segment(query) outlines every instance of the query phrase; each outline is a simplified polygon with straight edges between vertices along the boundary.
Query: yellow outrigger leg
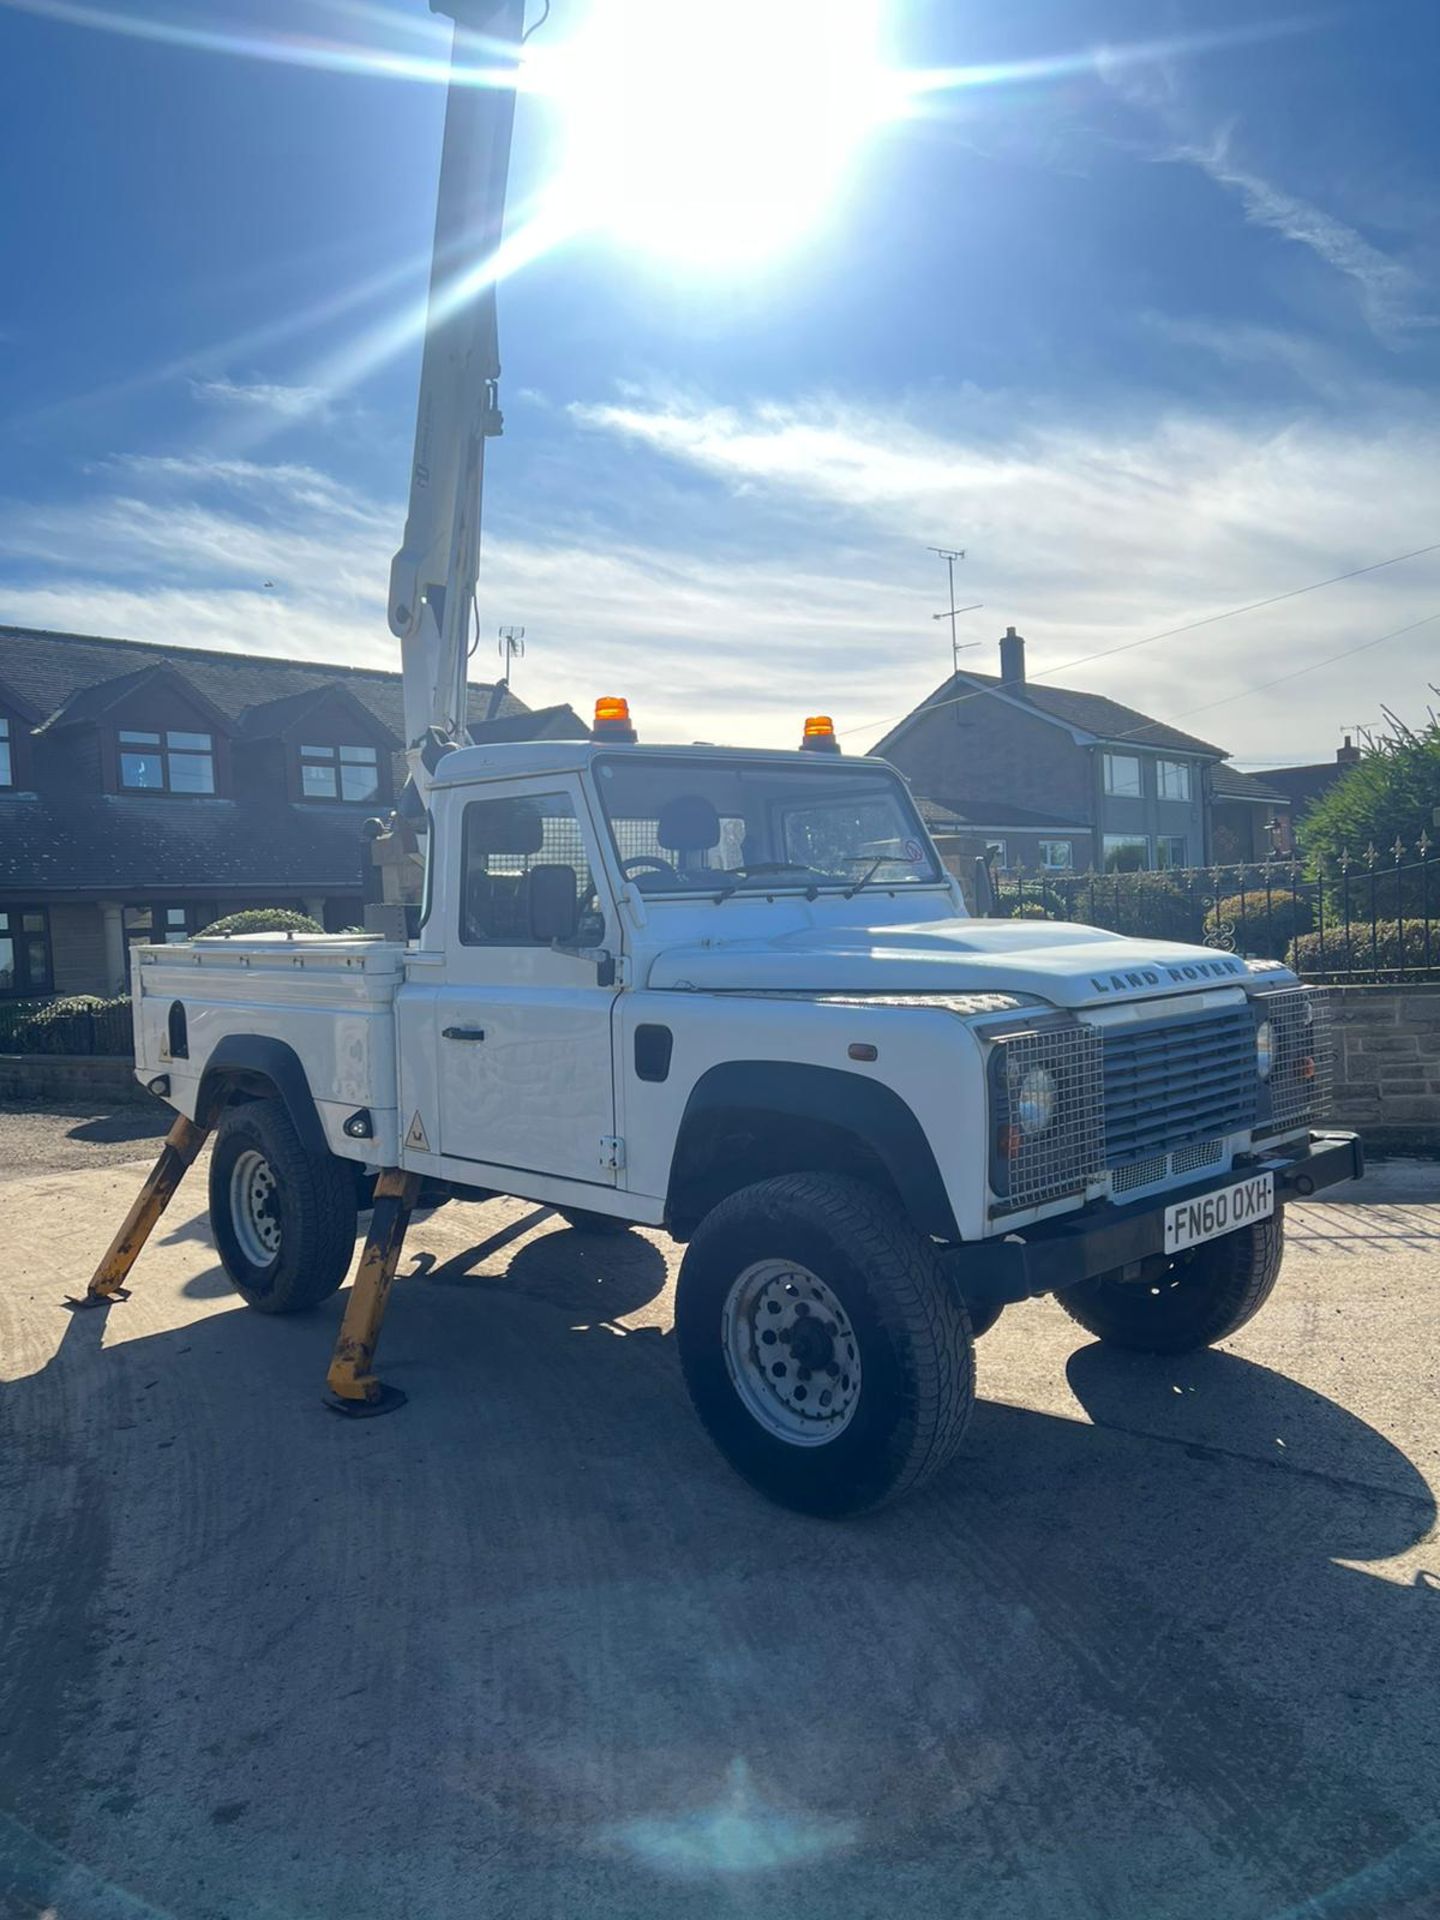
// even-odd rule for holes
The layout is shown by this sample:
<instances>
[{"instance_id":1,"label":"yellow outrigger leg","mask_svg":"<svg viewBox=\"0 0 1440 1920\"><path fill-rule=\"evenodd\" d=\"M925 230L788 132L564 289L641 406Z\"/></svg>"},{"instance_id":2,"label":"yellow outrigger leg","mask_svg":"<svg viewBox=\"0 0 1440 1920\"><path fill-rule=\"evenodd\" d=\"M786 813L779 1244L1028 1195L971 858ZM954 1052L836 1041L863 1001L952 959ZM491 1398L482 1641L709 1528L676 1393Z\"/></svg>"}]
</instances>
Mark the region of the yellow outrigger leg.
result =
<instances>
[{"instance_id":1,"label":"yellow outrigger leg","mask_svg":"<svg viewBox=\"0 0 1440 1920\"><path fill-rule=\"evenodd\" d=\"M376 1345L408 1224L421 1187L420 1175L389 1168L378 1176L370 1225L327 1376L326 1406L349 1417L367 1417L391 1411L405 1403L406 1394L381 1382L372 1372Z\"/></svg>"},{"instance_id":2,"label":"yellow outrigger leg","mask_svg":"<svg viewBox=\"0 0 1440 1920\"><path fill-rule=\"evenodd\" d=\"M96 1269L82 1298L71 1298L68 1304L76 1308L93 1308L127 1296L125 1284L134 1263L211 1131L182 1115L176 1117L155 1164L111 1244Z\"/></svg>"}]
</instances>

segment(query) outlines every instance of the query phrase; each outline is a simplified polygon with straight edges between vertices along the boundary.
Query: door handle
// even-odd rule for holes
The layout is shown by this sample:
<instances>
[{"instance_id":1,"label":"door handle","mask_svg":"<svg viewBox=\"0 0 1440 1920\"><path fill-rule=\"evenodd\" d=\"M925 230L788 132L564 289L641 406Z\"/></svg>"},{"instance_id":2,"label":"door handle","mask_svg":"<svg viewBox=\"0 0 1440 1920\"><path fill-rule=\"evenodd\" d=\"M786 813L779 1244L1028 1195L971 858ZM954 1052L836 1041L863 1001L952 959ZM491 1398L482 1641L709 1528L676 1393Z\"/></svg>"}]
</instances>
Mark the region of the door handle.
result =
<instances>
[{"instance_id":1,"label":"door handle","mask_svg":"<svg viewBox=\"0 0 1440 1920\"><path fill-rule=\"evenodd\" d=\"M483 1028L451 1026L442 1030L443 1037L452 1040L482 1042L485 1038L485 1032Z\"/></svg>"}]
</instances>

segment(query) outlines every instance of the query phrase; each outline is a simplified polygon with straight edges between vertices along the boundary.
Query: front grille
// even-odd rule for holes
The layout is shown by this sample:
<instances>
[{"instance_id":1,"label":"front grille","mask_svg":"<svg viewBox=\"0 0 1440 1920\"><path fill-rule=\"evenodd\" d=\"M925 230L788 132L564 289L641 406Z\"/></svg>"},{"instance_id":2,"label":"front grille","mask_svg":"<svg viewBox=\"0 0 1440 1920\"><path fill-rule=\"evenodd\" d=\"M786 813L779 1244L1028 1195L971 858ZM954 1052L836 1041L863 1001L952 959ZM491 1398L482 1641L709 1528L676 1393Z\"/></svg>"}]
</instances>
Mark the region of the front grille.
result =
<instances>
[{"instance_id":1,"label":"front grille","mask_svg":"<svg viewBox=\"0 0 1440 1920\"><path fill-rule=\"evenodd\" d=\"M1170 1017L1159 1023L1108 1028L1104 1035L1105 1163L1114 1170L1161 1158L1176 1148L1215 1140L1254 1126L1257 1113L1256 1020L1248 1003L1231 1009Z\"/></svg>"},{"instance_id":2,"label":"front grille","mask_svg":"<svg viewBox=\"0 0 1440 1920\"><path fill-rule=\"evenodd\" d=\"M1178 1175L1218 1165L1224 1159L1224 1140L1213 1140L1180 1149L1170 1156L1171 1171Z\"/></svg>"},{"instance_id":3,"label":"front grille","mask_svg":"<svg viewBox=\"0 0 1440 1920\"><path fill-rule=\"evenodd\" d=\"M1155 1155L1114 1170L1111 1177L1112 1196L1118 1197L1162 1181L1168 1176L1181 1177L1203 1169L1219 1166L1224 1161L1225 1145L1224 1140L1212 1140L1181 1148L1171 1153Z\"/></svg>"}]
</instances>

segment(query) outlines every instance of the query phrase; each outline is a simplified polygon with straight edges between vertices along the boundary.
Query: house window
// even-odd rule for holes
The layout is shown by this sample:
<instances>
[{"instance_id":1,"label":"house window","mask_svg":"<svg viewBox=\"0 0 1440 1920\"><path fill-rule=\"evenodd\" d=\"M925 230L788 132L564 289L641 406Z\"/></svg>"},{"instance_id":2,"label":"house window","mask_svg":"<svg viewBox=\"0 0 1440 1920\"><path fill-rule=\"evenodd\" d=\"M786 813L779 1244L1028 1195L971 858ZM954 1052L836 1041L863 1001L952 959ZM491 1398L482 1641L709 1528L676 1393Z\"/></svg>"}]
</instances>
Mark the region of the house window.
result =
<instances>
[{"instance_id":1,"label":"house window","mask_svg":"<svg viewBox=\"0 0 1440 1920\"><path fill-rule=\"evenodd\" d=\"M349 745L329 746L302 745L300 749L302 794L305 799L372 803L380 798L378 751L374 746Z\"/></svg>"},{"instance_id":2,"label":"house window","mask_svg":"<svg viewBox=\"0 0 1440 1920\"><path fill-rule=\"evenodd\" d=\"M123 910L124 931L127 945L177 944L186 940L201 927L210 923L216 916L209 905L201 907L181 905L146 904L126 906Z\"/></svg>"},{"instance_id":3,"label":"house window","mask_svg":"<svg viewBox=\"0 0 1440 1920\"><path fill-rule=\"evenodd\" d=\"M126 791L158 791L194 795L209 795L215 793L213 742L211 734L173 730L158 732L120 730L120 785Z\"/></svg>"},{"instance_id":4,"label":"house window","mask_svg":"<svg viewBox=\"0 0 1440 1920\"><path fill-rule=\"evenodd\" d=\"M1069 871L1073 866L1073 843L1068 840L1043 840L1038 843L1041 868L1052 871Z\"/></svg>"},{"instance_id":5,"label":"house window","mask_svg":"<svg viewBox=\"0 0 1440 1920\"><path fill-rule=\"evenodd\" d=\"M1186 839L1182 836L1159 836L1156 841L1156 864L1158 869L1184 869L1187 865L1187 850Z\"/></svg>"},{"instance_id":6,"label":"house window","mask_svg":"<svg viewBox=\"0 0 1440 1920\"><path fill-rule=\"evenodd\" d=\"M1187 762L1162 759L1157 762L1158 797L1164 800L1187 802L1191 799L1191 769Z\"/></svg>"},{"instance_id":7,"label":"house window","mask_svg":"<svg viewBox=\"0 0 1440 1920\"><path fill-rule=\"evenodd\" d=\"M1103 757L1103 770L1104 792L1109 796L1142 798L1143 792L1141 760L1137 757L1107 752Z\"/></svg>"},{"instance_id":8,"label":"house window","mask_svg":"<svg viewBox=\"0 0 1440 1920\"><path fill-rule=\"evenodd\" d=\"M1103 836L1104 870L1110 873L1141 871L1149 869L1149 838L1139 835L1107 834Z\"/></svg>"},{"instance_id":9,"label":"house window","mask_svg":"<svg viewBox=\"0 0 1440 1920\"><path fill-rule=\"evenodd\" d=\"M0 787L7 788L13 786L13 755L11 735L11 724L8 718L0 716Z\"/></svg>"},{"instance_id":10,"label":"house window","mask_svg":"<svg viewBox=\"0 0 1440 1920\"><path fill-rule=\"evenodd\" d=\"M47 913L42 909L0 908L0 995L44 995L52 990L52 973Z\"/></svg>"}]
</instances>

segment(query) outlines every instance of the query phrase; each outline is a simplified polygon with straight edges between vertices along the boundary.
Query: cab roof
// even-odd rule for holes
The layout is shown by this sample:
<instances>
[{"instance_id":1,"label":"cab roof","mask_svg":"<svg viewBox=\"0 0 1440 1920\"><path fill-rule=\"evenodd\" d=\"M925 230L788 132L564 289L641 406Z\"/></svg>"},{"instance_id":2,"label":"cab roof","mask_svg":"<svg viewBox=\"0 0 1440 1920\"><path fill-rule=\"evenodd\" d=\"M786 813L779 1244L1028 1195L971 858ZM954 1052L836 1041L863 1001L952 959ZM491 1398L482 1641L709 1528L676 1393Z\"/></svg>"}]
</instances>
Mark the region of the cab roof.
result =
<instances>
[{"instance_id":1,"label":"cab roof","mask_svg":"<svg viewBox=\"0 0 1440 1920\"><path fill-rule=\"evenodd\" d=\"M755 763L801 764L810 767L863 766L896 771L890 764L870 756L850 755L839 757L792 749L747 749L707 743L625 744L593 741L544 741L493 743L460 748L442 757L431 777L431 786L451 786L487 779L585 771L599 757L621 756L642 759L703 759Z\"/></svg>"}]
</instances>

